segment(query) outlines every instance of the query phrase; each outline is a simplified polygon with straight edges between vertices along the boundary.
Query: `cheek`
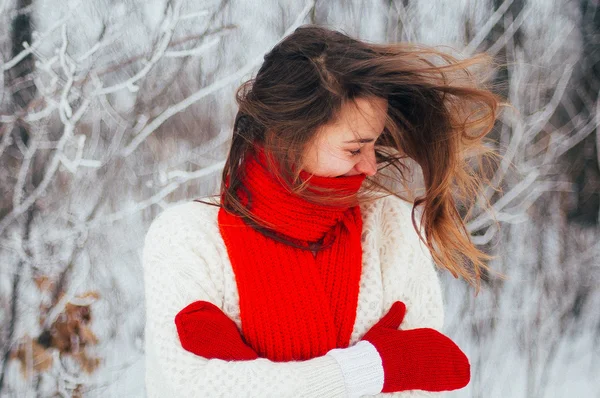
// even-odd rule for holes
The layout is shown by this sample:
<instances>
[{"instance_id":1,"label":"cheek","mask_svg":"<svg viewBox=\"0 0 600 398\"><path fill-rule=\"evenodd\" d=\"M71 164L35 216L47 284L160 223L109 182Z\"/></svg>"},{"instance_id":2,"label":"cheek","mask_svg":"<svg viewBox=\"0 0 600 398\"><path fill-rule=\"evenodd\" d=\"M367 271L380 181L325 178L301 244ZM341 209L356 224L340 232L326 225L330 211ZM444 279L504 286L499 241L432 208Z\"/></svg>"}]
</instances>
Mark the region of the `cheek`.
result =
<instances>
[{"instance_id":1,"label":"cheek","mask_svg":"<svg viewBox=\"0 0 600 398\"><path fill-rule=\"evenodd\" d=\"M317 147L312 147L306 155L307 163L305 167L306 170L316 175L330 177L335 177L343 175L347 173L354 168L356 162L342 150L331 147L329 143L321 141Z\"/></svg>"},{"instance_id":2,"label":"cheek","mask_svg":"<svg viewBox=\"0 0 600 398\"><path fill-rule=\"evenodd\" d=\"M355 163L352 159L345 158L343 154L335 153L330 152L332 151L324 151L319 154L319 159L318 166L319 170L323 175L327 175L333 177L337 176L342 175L348 172L354 167Z\"/></svg>"}]
</instances>

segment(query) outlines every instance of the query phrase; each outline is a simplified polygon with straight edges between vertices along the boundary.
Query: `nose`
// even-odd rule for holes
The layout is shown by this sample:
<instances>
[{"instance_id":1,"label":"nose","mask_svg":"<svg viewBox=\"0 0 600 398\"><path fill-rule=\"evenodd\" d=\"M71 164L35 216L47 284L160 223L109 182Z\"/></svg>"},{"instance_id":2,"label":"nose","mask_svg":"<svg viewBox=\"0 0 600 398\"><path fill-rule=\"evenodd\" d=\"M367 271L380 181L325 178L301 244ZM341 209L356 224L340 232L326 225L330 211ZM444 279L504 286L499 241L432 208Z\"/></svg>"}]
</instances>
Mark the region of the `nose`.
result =
<instances>
[{"instance_id":1,"label":"nose","mask_svg":"<svg viewBox=\"0 0 600 398\"><path fill-rule=\"evenodd\" d=\"M372 151L367 151L357 164L356 169L361 173L365 174L369 176L375 175L377 171L377 166L375 154L375 150L370 150Z\"/></svg>"}]
</instances>

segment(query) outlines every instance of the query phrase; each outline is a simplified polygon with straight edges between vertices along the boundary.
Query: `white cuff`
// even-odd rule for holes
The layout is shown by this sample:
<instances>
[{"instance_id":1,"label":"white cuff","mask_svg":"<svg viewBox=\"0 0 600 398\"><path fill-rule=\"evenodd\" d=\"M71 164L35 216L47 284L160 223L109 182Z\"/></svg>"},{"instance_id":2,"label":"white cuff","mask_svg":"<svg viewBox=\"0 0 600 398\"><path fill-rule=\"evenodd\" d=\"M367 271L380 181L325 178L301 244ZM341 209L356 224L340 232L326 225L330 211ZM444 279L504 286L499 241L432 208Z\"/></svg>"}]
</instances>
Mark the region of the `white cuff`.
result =
<instances>
[{"instance_id":1,"label":"white cuff","mask_svg":"<svg viewBox=\"0 0 600 398\"><path fill-rule=\"evenodd\" d=\"M347 348L330 350L327 354L335 358L341 368L348 394L352 398L364 395L373 395L382 392L384 381L384 371L381 358L375 347L369 342L365 340L361 340L353 346Z\"/></svg>"}]
</instances>

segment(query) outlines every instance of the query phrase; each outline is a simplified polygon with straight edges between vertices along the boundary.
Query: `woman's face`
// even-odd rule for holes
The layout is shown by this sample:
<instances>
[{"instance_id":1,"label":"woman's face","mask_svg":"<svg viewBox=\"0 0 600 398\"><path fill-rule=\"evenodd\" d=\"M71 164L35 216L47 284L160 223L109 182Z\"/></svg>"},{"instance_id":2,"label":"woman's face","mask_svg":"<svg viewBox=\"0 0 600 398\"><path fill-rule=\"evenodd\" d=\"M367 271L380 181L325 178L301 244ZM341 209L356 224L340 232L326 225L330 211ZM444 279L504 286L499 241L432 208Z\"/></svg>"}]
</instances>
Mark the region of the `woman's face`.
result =
<instances>
[{"instance_id":1,"label":"woman's face","mask_svg":"<svg viewBox=\"0 0 600 398\"><path fill-rule=\"evenodd\" d=\"M330 177L350 176L363 173L368 176L374 175L377 171L377 167L374 149L375 142L384 129L387 110L387 100L379 97L356 98L354 102L350 102L342 106L338 119L321 127L319 132L306 148L304 155L305 165L304 170L317 176Z\"/></svg>"}]
</instances>

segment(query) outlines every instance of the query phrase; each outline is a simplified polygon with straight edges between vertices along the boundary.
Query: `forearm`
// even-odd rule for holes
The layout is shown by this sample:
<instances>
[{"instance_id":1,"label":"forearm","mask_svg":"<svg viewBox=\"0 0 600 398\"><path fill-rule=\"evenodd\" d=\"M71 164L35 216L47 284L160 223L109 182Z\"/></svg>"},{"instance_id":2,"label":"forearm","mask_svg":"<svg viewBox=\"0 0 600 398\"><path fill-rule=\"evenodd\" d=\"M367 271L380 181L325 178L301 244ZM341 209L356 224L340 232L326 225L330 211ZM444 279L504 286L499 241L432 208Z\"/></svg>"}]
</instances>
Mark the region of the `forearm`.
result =
<instances>
[{"instance_id":1,"label":"forearm","mask_svg":"<svg viewBox=\"0 0 600 398\"><path fill-rule=\"evenodd\" d=\"M146 350L146 383L148 396L177 397L219 396L252 397L337 397L358 396L361 390L353 386L344 365L340 365L333 355L326 355L305 361L275 362L263 358L241 361L226 361L218 358L208 359L185 350L180 342L175 322L175 315L190 303L201 300L213 303L221 308L218 301L222 288L214 282L220 278L209 267L201 255L207 251L190 250L186 241L198 242L207 237L198 235L197 229L188 229L185 236L176 236L183 228L181 224L188 222L186 218L168 214L153 225L147 235L143 254L146 306L145 346Z\"/></svg>"},{"instance_id":2,"label":"forearm","mask_svg":"<svg viewBox=\"0 0 600 398\"><path fill-rule=\"evenodd\" d=\"M383 371L380 358L372 346L366 342L360 342L352 347L332 350L327 355L304 361L274 362L264 358L236 360L209 359L190 352L182 348L173 326L166 322L161 322L160 312L168 316L161 307L150 304L148 308L146 330L146 353L150 371L158 374L165 380L160 387L163 392L175 397L194 396L263 396L294 397L332 397L341 396L356 397L379 392L383 383ZM223 348L222 355L232 355L230 348ZM211 352L218 354L221 346L212 346ZM198 335L198 340L202 340L204 336ZM149 390L155 389L150 385Z\"/></svg>"}]
</instances>

